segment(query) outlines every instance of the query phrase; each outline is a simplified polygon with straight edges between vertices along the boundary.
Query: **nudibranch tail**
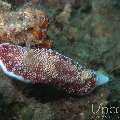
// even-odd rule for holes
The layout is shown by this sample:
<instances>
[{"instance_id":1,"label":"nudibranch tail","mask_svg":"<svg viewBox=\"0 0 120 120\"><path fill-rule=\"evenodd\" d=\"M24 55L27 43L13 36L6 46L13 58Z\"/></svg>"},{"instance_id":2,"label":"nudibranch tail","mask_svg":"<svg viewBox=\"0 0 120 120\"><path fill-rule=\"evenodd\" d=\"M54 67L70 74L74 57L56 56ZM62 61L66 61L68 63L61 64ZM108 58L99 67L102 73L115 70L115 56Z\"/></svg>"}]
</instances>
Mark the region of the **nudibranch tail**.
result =
<instances>
[{"instance_id":1,"label":"nudibranch tail","mask_svg":"<svg viewBox=\"0 0 120 120\"><path fill-rule=\"evenodd\" d=\"M77 64L71 59L60 54L50 49L44 49L46 48L38 49L27 49L24 47L8 44L0 44L0 65L3 72L9 76L13 77L24 82L30 82L34 84L39 84L37 83L52 85L60 89L62 89L68 92L68 93L72 93L78 95L83 95L91 92L97 85L101 85L107 82L109 79L105 76L101 74L97 74L94 70L88 69Z\"/></svg>"},{"instance_id":2,"label":"nudibranch tail","mask_svg":"<svg viewBox=\"0 0 120 120\"><path fill-rule=\"evenodd\" d=\"M15 79L16 80L17 80L28 83L32 82L29 80L24 80L24 78L20 75L18 75L13 72L8 70L6 66L6 64L4 64L5 59L1 57L3 56L2 55L1 53L0 60L0 67L6 75L10 77ZM4 44L0 44L0 52L3 52L3 48L6 50L7 53L7 48L4 48L6 45L6 47L10 45L9 43L2 43ZM8 65L10 61L8 58ZM2 54L5 55L5 53ZM9 56L9 53L8 54ZM1 60L1 58L2 58L2 59Z\"/></svg>"},{"instance_id":3,"label":"nudibranch tail","mask_svg":"<svg viewBox=\"0 0 120 120\"><path fill-rule=\"evenodd\" d=\"M21 82L31 83L31 81L29 80L24 80L24 78L22 76L18 75L17 75L13 72L8 71L6 67L0 59L0 67L6 75L10 77L15 79L16 80L23 81Z\"/></svg>"},{"instance_id":4,"label":"nudibranch tail","mask_svg":"<svg viewBox=\"0 0 120 120\"><path fill-rule=\"evenodd\" d=\"M8 71L6 67L0 59L0 67L6 75L10 76L11 77L15 78L19 80L24 80L24 78L22 76L16 75L12 72Z\"/></svg>"}]
</instances>

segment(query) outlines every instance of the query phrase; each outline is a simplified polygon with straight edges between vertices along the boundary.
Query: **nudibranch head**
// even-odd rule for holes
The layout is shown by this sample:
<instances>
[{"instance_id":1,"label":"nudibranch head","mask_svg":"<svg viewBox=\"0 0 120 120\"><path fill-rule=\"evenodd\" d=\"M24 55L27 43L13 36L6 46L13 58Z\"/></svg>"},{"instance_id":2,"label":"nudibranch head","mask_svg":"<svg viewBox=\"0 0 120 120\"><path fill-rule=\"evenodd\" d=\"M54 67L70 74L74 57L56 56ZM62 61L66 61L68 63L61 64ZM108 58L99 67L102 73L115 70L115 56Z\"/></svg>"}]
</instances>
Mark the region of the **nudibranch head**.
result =
<instances>
[{"instance_id":1,"label":"nudibranch head","mask_svg":"<svg viewBox=\"0 0 120 120\"><path fill-rule=\"evenodd\" d=\"M110 80L108 76L102 73L98 72L96 72L96 85L99 86L107 83L108 81L109 83L109 79Z\"/></svg>"},{"instance_id":2,"label":"nudibranch head","mask_svg":"<svg viewBox=\"0 0 120 120\"><path fill-rule=\"evenodd\" d=\"M88 93L92 91L96 86L101 85L109 81L108 77L102 74L99 74L93 70L89 69L87 69L77 63L77 64L71 59L60 54L50 49L44 49L46 48L38 49L28 49L25 47L18 46L16 45L7 44L3 43L5 44L0 44L0 66L4 73L19 80L26 82L34 83L49 84L55 86L68 92L69 93L71 93L79 95L83 95Z\"/></svg>"}]
</instances>

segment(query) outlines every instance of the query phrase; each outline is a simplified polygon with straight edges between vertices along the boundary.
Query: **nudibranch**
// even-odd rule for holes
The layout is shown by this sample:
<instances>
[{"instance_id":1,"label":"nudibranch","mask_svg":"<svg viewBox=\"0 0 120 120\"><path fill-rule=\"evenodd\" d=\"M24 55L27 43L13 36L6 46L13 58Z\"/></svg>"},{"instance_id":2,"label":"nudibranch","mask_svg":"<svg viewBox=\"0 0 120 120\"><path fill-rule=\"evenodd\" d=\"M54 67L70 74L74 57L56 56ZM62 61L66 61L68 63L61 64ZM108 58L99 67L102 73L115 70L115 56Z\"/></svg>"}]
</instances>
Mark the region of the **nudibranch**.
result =
<instances>
[{"instance_id":1,"label":"nudibranch","mask_svg":"<svg viewBox=\"0 0 120 120\"><path fill-rule=\"evenodd\" d=\"M66 57L55 51L54 50L42 48L43 49L28 49L28 48L15 45L12 45L8 43L2 43L4 44L0 44L0 66L3 71L6 75L10 76L16 79L27 83L39 84L45 84L54 86L67 92L71 94L82 95L84 95L92 91L96 86L101 85L109 81L109 77L102 74L97 74L94 70L88 69L80 65L76 62L76 63L70 58Z\"/></svg>"}]
</instances>

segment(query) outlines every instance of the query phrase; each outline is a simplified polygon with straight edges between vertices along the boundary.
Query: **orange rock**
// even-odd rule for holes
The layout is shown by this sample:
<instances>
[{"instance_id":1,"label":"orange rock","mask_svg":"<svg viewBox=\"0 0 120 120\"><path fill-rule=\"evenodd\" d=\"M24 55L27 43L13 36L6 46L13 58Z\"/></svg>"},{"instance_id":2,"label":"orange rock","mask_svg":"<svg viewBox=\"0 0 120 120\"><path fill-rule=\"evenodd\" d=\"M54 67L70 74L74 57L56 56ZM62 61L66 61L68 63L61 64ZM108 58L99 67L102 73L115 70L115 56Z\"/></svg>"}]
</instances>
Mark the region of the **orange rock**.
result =
<instances>
[{"instance_id":1,"label":"orange rock","mask_svg":"<svg viewBox=\"0 0 120 120\"><path fill-rule=\"evenodd\" d=\"M42 48L51 48L53 46L52 41L48 40L45 40L41 41L41 42L39 47Z\"/></svg>"},{"instance_id":2,"label":"orange rock","mask_svg":"<svg viewBox=\"0 0 120 120\"><path fill-rule=\"evenodd\" d=\"M30 8L25 8L27 9L20 10L16 12L11 12L6 14L6 13L1 15L0 17L2 20L0 23L3 26L0 26L0 43L6 42L18 44L25 44L26 42L33 46L35 45L47 48L51 48L52 44L53 43L48 40L47 39L47 30L49 23L48 17L43 11Z\"/></svg>"}]
</instances>

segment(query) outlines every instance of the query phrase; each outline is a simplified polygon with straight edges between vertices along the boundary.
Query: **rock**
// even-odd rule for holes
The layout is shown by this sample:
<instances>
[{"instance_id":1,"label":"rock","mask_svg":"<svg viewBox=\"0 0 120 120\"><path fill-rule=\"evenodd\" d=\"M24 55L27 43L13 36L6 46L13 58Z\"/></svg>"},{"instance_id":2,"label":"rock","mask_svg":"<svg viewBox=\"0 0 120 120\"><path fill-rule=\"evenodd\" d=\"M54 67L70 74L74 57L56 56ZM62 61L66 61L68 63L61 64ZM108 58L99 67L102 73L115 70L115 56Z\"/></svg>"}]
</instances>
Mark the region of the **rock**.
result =
<instances>
[{"instance_id":1,"label":"rock","mask_svg":"<svg viewBox=\"0 0 120 120\"><path fill-rule=\"evenodd\" d=\"M0 1L0 12L2 12L7 11L11 9L11 4L8 3L3 1Z\"/></svg>"},{"instance_id":2,"label":"rock","mask_svg":"<svg viewBox=\"0 0 120 120\"><path fill-rule=\"evenodd\" d=\"M63 8L64 8L66 4L74 4L75 2L75 0L41 0L41 2L43 5L47 5L47 6L55 8L60 8L58 9Z\"/></svg>"},{"instance_id":3,"label":"rock","mask_svg":"<svg viewBox=\"0 0 120 120\"><path fill-rule=\"evenodd\" d=\"M71 8L71 4L67 3L69 4L66 4L63 11L57 16L56 17L56 21L59 23L64 24L68 24L69 23L69 19L71 15L71 10L72 12Z\"/></svg>"},{"instance_id":4,"label":"rock","mask_svg":"<svg viewBox=\"0 0 120 120\"><path fill-rule=\"evenodd\" d=\"M68 100L67 98L67 100L63 99L56 102L52 103L52 105L51 105L55 113L54 112L55 119L60 120L64 119L69 120L85 120L91 118L91 120L97 119L96 120L99 118L99 115L101 119L102 118L101 109L100 107L100 111L96 113L94 113L99 107L101 103L103 107L105 107L107 103L106 99L108 95L109 91L106 89L102 88L98 90L92 94L88 96L84 96L79 98L72 98ZM94 112L92 111L92 105L94 109Z\"/></svg>"},{"instance_id":5,"label":"rock","mask_svg":"<svg viewBox=\"0 0 120 120\"><path fill-rule=\"evenodd\" d=\"M48 22L48 18L46 14L43 11L35 9L29 7L27 8L23 8L16 12L11 11L2 13L0 15L0 42L7 42L16 44L20 44L41 45L46 47L51 48L52 43L48 40L47 39L47 34Z\"/></svg>"},{"instance_id":6,"label":"rock","mask_svg":"<svg viewBox=\"0 0 120 120\"><path fill-rule=\"evenodd\" d=\"M44 104L40 103L36 101L32 98L26 98L22 93L24 88L23 84L19 84L19 87L15 85L14 81L11 79L10 79L3 75L4 74L0 71L0 103L0 119L3 120L12 120L10 119L25 120L29 119L36 120L40 119L43 120L48 120L53 118L53 113L50 108L48 103Z\"/></svg>"},{"instance_id":7,"label":"rock","mask_svg":"<svg viewBox=\"0 0 120 120\"><path fill-rule=\"evenodd\" d=\"M83 12L85 9L85 11L89 9L90 7L90 1L88 0L40 0L40 4L42 4L48 7L58 9L63 9L64 8L66 4L71 4L72 7L76 9L82 8Z\"/></svg>"},{"instance_id":8,"label":"rock","mask_svg":"<svg viewBox=\"0 0 120 120\"><path fill-rule=\"evenodd\" d=\"M35 103L37 104L35 104L32 103L26 107L23 107L19 114L21 120L29 120L27 119L31 120L29 119L36 120L40 120L38 119L43 120L52 120L53 118L53 113L52 113L50 108L49 105L45 104L46 105L42 104Z\"/></svg>"},{"instance_id":9,"label":"rock","mask_svg":"<svg viewBox=\"0 0 120 120\"><path fill-rule=\"evenodd\" d=\"M3 75L1 71L0 72L0 84L1 82L0 87L0 99L1 97L0 102L0 114L1 118L0 119L2 120L11 119L16 116L16 111L17 113L16 109L14 110L13 111L13 107L16 108L14 107L18 106L20 107L19 105L21 104L22 105L24 101L25 100L20 98L23 98L21 94L18 92L16 90L12 84L11 83L10 79L9 79L5 76ZM17 105L16 104L17 102Z\"/></svg>"}]
</instances>

